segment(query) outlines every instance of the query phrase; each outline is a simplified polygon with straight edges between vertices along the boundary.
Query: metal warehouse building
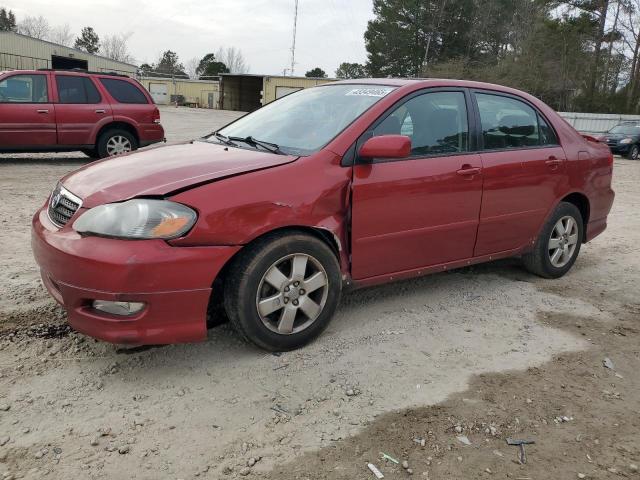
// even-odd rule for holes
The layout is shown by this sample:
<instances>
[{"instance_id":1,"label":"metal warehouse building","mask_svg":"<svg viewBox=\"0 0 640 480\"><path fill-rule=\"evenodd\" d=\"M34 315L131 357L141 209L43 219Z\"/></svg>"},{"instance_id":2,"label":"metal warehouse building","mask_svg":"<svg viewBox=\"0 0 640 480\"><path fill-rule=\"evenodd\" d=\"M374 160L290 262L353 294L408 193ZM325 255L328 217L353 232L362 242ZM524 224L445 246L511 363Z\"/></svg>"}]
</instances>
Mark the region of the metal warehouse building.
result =
<instances>
[{"instance_id":1,"label":"metal warehouse building","mask_svg":"<svg viewBox=\"0 0 640 480\"><path fill-rule=\"evenodd\" d=\"M333 81L335 79L280 76L273 76L249 74L221 74L220 79L220 108L226 110L252 111L270 102L295 91Z\"/></svg>"},{"instance_id":2,"label":"metal warehouse building","mask_svg":"<svg viewBox=\"0 0 640 480\"><path fill-rule=\"evenodd\" d=\"M0 32L0 70L27 69L51 68L58 69L71 69L76 68L99 72L114 72L131 76L135 76L137 69L136 65L116 61L97 55L90 54L77 49L64 46L12 32Z\"/></svg>"},{"instance_id":3,"label":"metal warehouse building","mask_svg":"<svg viewBox=\"0 0 640 480\"><path fill-rule=\"evenodd\" d=\"M188 105L196 105L202 108L219 108L219 82L215 80L198 80L158 77L142 77L138 79L142 84L150 93L156 104L161 105L166 105L172 103L172 97L179 96L183 97L184 103Z\"/></svg>"}]
</instances>

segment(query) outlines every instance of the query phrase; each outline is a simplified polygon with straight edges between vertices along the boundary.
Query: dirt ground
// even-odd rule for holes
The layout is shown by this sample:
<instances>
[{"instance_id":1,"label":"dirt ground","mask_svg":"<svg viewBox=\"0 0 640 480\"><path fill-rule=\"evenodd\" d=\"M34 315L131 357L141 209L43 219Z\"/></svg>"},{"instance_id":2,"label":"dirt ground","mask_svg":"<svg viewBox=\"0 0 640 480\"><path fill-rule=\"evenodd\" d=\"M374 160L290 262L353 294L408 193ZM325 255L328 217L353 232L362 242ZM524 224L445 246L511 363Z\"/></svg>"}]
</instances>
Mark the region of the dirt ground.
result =
<instances>
[{"instance_id":1,"label":"dirt ground","mask_svg":"<svg viewBox=\"0 0 640 480\"><path fill-rule=\"evenodd\" d=\"M29 246L30 215L42 204L58 178L88 161L79 154L0 156L0 478L125 479L263 478L268 479L374 479L366 464L373 463L390 479L410 478L401 464L406 460L413 477L424 479L549 479L638 477L640 458L640 258L640 162L616 159L614 189L618 193L607 231L583 249L573 270L561 280L549 281L529 275L514 261L504 261L345 294L335 320L319 339L304 349L276 356L242 344L226 324L210 330L206 343L145 349L122 349L73 333L64 325L65 315L42 288ZM230 112L165 109L162 113L170 141L206 133L232 118ZM526 448L527 464L518 464L517 448L506 445L506 437L536 441ZM382 460L382 452L399 461Z\"/></svg>"}]
</instances>

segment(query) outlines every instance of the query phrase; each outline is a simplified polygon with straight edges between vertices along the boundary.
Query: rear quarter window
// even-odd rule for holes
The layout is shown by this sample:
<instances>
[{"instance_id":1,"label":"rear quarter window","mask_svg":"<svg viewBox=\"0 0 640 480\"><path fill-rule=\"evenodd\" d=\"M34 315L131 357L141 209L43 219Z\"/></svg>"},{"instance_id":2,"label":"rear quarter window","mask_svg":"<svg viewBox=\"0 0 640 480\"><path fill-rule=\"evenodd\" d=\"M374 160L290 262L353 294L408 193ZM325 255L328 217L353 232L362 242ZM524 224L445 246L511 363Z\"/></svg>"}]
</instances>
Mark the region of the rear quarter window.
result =
<instances>
[{"instance_id":1,"label":"rear quarter window","mask_svg":"<svg viewBox=\"0 0 640 480\"><path fill-rule=\"evenodd\" d=\"M147 104L149 103L144 93L136 86L128 81L108 78L101 78L100 81L112 97L119 103L132 104Z\"/></svg>"}]
</instances>

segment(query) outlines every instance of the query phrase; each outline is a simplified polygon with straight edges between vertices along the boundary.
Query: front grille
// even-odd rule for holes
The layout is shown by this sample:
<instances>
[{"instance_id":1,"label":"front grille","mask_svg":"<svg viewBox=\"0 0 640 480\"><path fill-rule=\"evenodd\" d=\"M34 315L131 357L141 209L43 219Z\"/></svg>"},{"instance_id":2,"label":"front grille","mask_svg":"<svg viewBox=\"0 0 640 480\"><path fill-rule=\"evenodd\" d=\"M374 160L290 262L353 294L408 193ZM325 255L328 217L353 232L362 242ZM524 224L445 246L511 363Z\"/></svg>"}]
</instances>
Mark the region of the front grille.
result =
<instances>
[{"instance_id":1,"label":"front grille","mask_svg":"<svg viewBox=\"0 0 640 480\"><path fill-rule=\"evenodd\" d=\"M83 201L60 185L58 185L50 197L48 208L48 214L51 221L59 227L66 225L80 207Z\"/></svg>"}]
</instances>

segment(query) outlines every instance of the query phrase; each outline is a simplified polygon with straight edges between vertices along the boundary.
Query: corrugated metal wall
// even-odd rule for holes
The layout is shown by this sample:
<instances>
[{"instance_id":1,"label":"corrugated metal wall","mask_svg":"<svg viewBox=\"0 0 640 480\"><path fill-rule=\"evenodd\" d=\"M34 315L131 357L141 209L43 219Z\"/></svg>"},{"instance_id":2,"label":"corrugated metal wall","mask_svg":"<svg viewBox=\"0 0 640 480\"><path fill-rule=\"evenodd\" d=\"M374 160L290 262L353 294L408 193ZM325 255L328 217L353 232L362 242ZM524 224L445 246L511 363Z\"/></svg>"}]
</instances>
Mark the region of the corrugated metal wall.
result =
<instances>
[{"instance_id":1,"label":"corrugated metal wall","mask_svg":"<svg viewBox=\"0 0 640 480\"><path fill-rule=\"evenodd\" d=\"M210 108L218 108L218 100L219 82L215 81L195 80L184 80L176 79L174 84L173 79L152 77L142 77L139 80L148 91L151 91L151 84L165 84L167 91L167 104L171 95L183 95L188 103L195 103L202 108L209 108L209 93L213 94L213 106Z\"/></svg>"},{"instance_id":2,"label":"corrugated metal wall","mask_svg":"<svg viewBox=\"0 0 640 480\"><path fill-rule=\"evenodd\" d=\"M0 70L15 69L28 69L51 68L51 59L52 55L88 61L88 70L102 72L114 72L134 76L137 70L137 66L115 61L96 55L92 55L82 51L10 32L0 32Z\"/></svg>"},{"instance_id":3,"label":"corrugated metal wall","mask_svg":"<svg viewBox=\"0 0 640 480\"><path fill-rule=\"evenodd\" d=\"M582 133L590 133L594 134L606 132L616 125L624 121L636 121L640 124L640 116L635 115L602 114L590 113L568 112L557 112L577 130Z\"/></svg>"}]
</instances>

